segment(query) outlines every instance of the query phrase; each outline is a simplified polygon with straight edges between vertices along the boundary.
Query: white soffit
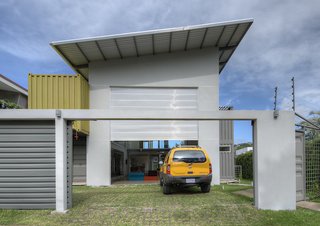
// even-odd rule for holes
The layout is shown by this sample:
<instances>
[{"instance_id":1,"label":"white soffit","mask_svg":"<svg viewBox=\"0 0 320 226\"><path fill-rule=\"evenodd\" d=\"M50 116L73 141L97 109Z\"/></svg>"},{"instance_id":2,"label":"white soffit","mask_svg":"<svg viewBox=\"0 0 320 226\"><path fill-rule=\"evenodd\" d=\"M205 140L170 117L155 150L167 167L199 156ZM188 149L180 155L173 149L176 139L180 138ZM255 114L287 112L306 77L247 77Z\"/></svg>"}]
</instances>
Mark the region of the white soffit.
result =
<instances>
[{"instance_id":1,"label":"white soffit","mask_svg":"<svg viewBox=\"0 0 320 226\"><path fill-rule=\"evenodd\" d=\"M28 96L28 90L24 88L18 84L6 77L0 74L0 90L2 90L14 92L24 94L22 95Z\"/></svg>"},{"instance_id":2,"label":"white soffit","mask_svg":"<svg viewBox=\"0 0 320 226\"><path fill-rule=\"evenodd\" d=\"M187 51L193 49L200 49L215 46L219 48L220 52L219 63L221 72L253 22L253 19L245 19L226 22L190 26L174 28L146 31L121 34L117 35L101 36L89 38L77 39L62 41L52 42L51 45L57 52L76 72L81 74L86 77L88 76L88 66L89 62L105 60L106 61L113 59L121 59L131 57L136 57L148 55L154 55L162 53L168 53L180 51Z\"/></svg>"}]
</instances>

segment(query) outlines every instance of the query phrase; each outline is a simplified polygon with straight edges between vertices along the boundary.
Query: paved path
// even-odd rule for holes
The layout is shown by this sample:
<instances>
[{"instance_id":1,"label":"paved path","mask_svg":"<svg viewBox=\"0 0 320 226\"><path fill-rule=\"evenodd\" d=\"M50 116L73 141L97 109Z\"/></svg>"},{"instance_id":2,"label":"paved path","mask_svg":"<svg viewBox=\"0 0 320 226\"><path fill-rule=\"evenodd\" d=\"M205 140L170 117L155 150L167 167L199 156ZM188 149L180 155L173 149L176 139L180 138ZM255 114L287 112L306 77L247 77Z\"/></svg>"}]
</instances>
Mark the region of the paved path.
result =
<instances>
[{"instance_id":1,"label":"paved path","mask_svg":"<svg viewBox=\"0 0 320 226\"><path fill-rule=\"evenodd\" d=\"M299 201L301 202L297 202L297 207L299 207L311 210L318 211L320 212L320 203L313 202L307 201ZM248 190L244 190L233 192L235 194L244 196L248 197L253 198L253 189L246 189Z\"/></svg>"},{"instance_id":2,"label":"paved path","mask_svg":"<svg viewBox=\"0 0 320 226\"><path fill-rule=\"evenodd\" d=\"M303 208L312 210L316 211L320 211L320 203L313 202L307 201L299 201L301 202L297 202L297 206Z\"/></svg>"},{"instance_id":3,"label":"paved path","mask_svg":"<svg viewBox=\"0 0 320 226\"><path fill-rule=\"evenodd\" d=\"M233 192L235 194L245 196L251 198L253 198L253 189L246 189L248 190L244 190Z\"/></svg>"}]
</instances>

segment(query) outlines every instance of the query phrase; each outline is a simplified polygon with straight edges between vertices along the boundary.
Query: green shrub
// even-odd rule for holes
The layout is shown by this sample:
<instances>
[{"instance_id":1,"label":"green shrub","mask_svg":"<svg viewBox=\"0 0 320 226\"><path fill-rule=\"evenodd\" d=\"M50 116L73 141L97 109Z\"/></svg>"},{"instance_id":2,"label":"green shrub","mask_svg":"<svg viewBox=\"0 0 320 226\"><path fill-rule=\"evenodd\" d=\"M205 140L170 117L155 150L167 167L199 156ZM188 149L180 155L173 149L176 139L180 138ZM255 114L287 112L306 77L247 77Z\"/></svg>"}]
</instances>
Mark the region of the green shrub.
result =
<instances>
[{"instance_id":1,"label":"green shrub","mask_svg":"<svg viewBox=\"0 0 320 226\"><path fill-rule=\"evenodd\" d=\"M0 109L18 109L21 107L19 106L18 105L7 100L0 99Z\"/></svg>"},{"instance_id":2,"label":"green shrub","mask_svg":"<svg viewBox=\"0 0 320 226\"><path fill-rule=\"evenodd\" d=\"M247 152L236 157L236 165L241 165L242 167L242 178L245 179L253 179L253 152L251 151L249 152Z\"/></svg>"}]
</instances>

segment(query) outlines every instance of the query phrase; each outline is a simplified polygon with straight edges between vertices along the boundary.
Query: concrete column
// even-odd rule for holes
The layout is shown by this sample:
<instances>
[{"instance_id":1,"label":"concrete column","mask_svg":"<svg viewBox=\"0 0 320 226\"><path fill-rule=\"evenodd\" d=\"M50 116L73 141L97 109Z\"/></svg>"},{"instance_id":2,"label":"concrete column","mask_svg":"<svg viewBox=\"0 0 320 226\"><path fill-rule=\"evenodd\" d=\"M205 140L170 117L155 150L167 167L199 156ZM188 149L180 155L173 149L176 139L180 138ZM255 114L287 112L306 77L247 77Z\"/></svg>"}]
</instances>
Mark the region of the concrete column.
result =
<instances>
[{"instance_id":1,"label":"concrete column","mask_svg":"<svg viewBox=\"0 0 320 226\"><path fill-rule=\"evenodd\" d=\"M199 146L203 147L208 152L212 165L213 177L212 181L212 185L214 184L219 185L220 183L220 168L219 137L219 121L199 121Z\"/></svg>"},{"instance_id":2,"label":"concrete column","mask_svg":"<svg viewBox=\"0 0 320 226\"><path fill-rule=\"evenodd\" d=\"M87 185L92 186L107 186L111 185L111 153L110 130L110 121L91 121L90 126L90 134L87 139L87 181Z\"/></svg>"},{"instance_id":3,"label":"concrete column","mask_svg":"<svg viewBox=\"0 0 320 226\"><path fill-rule=\"evenodd\" d=\"M258 209L279 210L296 210L296 178L295 137L294 114L293 112L286 112L282 111L277 119L273 119L273 115L272 112L266 112L258 116L258 118L254 124L254 164L255 196L255 205Z\"/></svg>"},{"instance_id":4,"label":"concrete column","mask_svg":"<svg viewBox=\"0 0 320 226\"><path fill-rule=\"evenodd\" d=\"M55 132L56 152L55 158L56 164L56 168L55 172L56 176L56 211L59 212L65 212L67 209L67 129L67 125L65 120L61 118L56 118L55 121Z\"/></svg>"}]
</instances>

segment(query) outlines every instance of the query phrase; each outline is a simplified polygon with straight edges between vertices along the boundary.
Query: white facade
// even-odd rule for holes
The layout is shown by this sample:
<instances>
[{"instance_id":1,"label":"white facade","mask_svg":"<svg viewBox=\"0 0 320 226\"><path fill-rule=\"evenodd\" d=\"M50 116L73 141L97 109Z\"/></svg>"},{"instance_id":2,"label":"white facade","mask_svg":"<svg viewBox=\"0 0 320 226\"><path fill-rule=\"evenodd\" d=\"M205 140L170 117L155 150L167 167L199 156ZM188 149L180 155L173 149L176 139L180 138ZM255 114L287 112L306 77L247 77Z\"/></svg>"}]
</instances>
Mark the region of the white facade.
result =
<instances>
[{"instance_id":1,"label":"white facade","mask_svg":"<svg viewBox=\"0 0 320 226\"><path fill-rule=\"evenodd\" d=\"M82 120L93 120L90 125L91 133L88 138L87 157L87 184L94 186L111 185L111 142L114 136L113 132L119 132L119 121L128 123L128 128L139 121L143 122L148 121L157 131L162 126L157 121L163 121L165 125L171 125L171 132L165 134L170 138L176 139L187 133L179 133L179 129L186 126L197 127L197 133L191 132L198 140L200 145L208 151L213 165L213 184L219 184L219 120L253 120L254 172L254 200L256 208L260 209L281 210L294 210L296 206L296 170L295 147L294 112L290 111L280 111L278 117L274 118L273 111L219 111L219 73L225 65L251 24L252 20L240 21L171 29L163 31L152 31L135 34L96 38L83 40L72 40L63 42L53 43L54 47L74 70L88 76L90 87L90 110L1 110L0 115L1 120L55 120L55 150L56 210L63 213L67 208L67 135L67 121ZM196 89L196 108L182 110L176 107L187 105L177 105L175 101L171 108L159 109L143 109L134 106L130 109L115 109L113 104L112 89L121 87L125 88L132 87L161 89L165 88L173 90L178 88L191 89ZM151 139L150 130L140 129L141 137L147 137ZM139 138L131 136L132 140ZM126 139L131 137L128 133ZM117 139L121 138L118 133ZM123 105L127 107L133 105ZM109 59L113 57L118 59Z\"/></svg>"},{"instance_id":2,"label":"white facade","mask_svg":"<svg viewBox=\"0 0 320 226\"><path fill-rule=\"evenodd\" d=\"M219 89L219 74L223 69L253 22L253 19L240 20L147 31L53 42L50 44L64 60L78 73L88 79L90 87L90 109L95 109L132 111L136 110L141 112L153 110L157 107L157 112L180 112L180 110L201 111L218 111ZM110 185L110 142L114 139L126 140L181 139L198 140L198 144L208 150L213 164L213 183L219 184L220 172L219 161L219 122L199 122L195 120L183 122L168 121L164 122L156 122L156 118L151 122L144 122L141 117L141 125L137 126L138 122L127 122L127 127L123 126L123 122L92 122L90 127L92 132L87 143L87 184L95 186ZM124 99L122 95L119 102L117 91L123 92L126 88L132 90L133 86L142 90L146 96L151 88L159 95L165 91L159 89L167 89L169 93L173 94L170 101L154 104L158 97L144 99L144 104L149 106L144 107L139 103L131 104L135 101L134 96ZM180 100L176 95L179 89L187 89L190 95L191 90L195 91L196 102L192 98L191 94L187 100ZM165 126L170 127L166 132L162 131ZM131 133L127 131L136 131Z\"/></svg>"},{"instance_id":3,"label":"white facade","mask_svg":"<svg viewBox=\"0 0 320 226\"><path fill-rule=\"evenodd\" d=\"M147 110L168 111L214 111L218 110L219 102L219 56L217 47L203 49L131 58L89 63L90 109L131 110L138 110L143 111ZM200 145L208 150L213 166L214 177L213 183L220 184L219 151L219 122L178 121L156 121L148 122L142 121L113 122L103 121L91 122L90 127L91 134L88 138L87 155L87 184L92 186L111 185L111 176L110 159L111 153L110 140L132 140L183 139L198 140ZM130 95L121 94L122 90L132 92L133 87L145 94L143 98L144 103L137 104L138 94L135 99L130 99ZM153 106L158 96L154 95L153 99L148 97L152 88L159 96L169 93L169 100ZM180 103L176 93L183 93L185 99ZM159 131L164 127L169 127L163 135ZM119 98L123 98L124 104L119 104ZM138 130L136 134L133 129ZM187 128L189 132L185 133Z\"/></svg>"}]
</instances>

